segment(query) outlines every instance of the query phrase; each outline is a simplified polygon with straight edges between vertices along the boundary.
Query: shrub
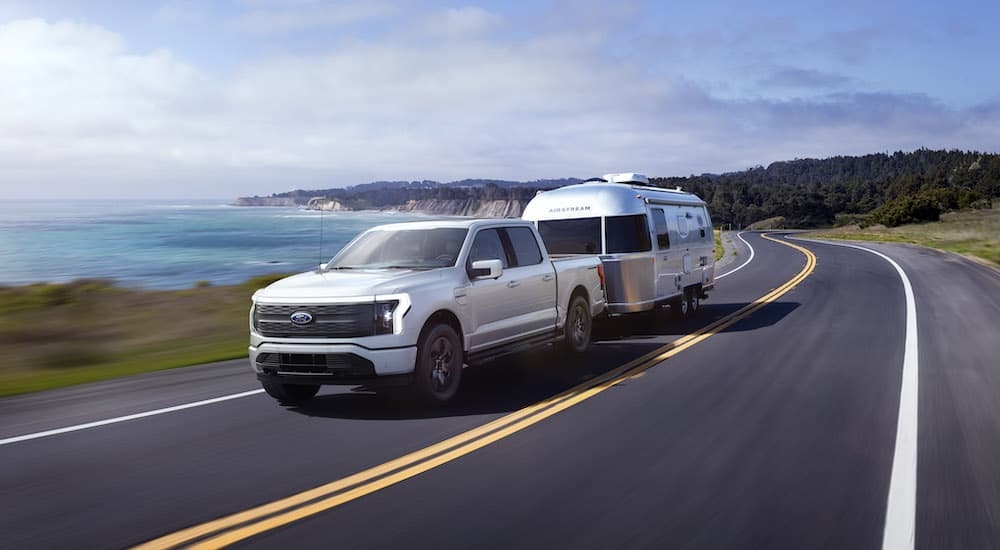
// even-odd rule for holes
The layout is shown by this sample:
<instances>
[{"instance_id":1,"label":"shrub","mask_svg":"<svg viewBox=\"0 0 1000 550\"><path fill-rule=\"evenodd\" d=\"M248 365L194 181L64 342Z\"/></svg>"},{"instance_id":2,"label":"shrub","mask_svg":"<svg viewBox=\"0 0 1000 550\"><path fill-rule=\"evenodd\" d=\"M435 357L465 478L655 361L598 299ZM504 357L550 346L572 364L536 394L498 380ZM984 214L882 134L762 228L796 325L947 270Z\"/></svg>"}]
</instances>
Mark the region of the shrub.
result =
<instances>
[{"instance_id":1,"label":"shrub","mask_svg":"<svg viewBox=\"0 0 1000 550\"><path fill-rule=\"evenodd\" d=\"M870 214L870 222L892 227L905 224L929 221L938 221L942 212L949 210L968 208L978 204L985 199L982 195L972 190L960 188L936 188L926 189L914 194L901 196L886 203Z\"/></svg>"}]
</instances>

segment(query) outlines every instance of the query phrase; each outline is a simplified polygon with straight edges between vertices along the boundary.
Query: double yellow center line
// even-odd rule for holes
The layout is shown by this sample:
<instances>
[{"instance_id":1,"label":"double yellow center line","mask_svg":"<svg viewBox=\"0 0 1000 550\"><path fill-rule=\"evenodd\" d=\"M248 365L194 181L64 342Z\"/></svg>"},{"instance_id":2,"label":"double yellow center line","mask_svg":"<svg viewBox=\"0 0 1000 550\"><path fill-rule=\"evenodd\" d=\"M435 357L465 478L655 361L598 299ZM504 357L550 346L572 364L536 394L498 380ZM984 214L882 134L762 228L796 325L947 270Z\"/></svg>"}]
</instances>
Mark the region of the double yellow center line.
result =
<instances>
[{"instance_id":1,"label":"double yellow center line","mask_svg":"<svg viewBox=\"0 0 1000 550\"><path fill-rule=\"evenodd\" d=\"M140 545L139 549L163 549L184 546L197 549L220 548L333 508L400 482L466 455L524 429L594 396L630 377L636 376L668 358L720 332L787 293L813 272L816 264L815 254L803 247L763 236L768 239L796 249L806 256L806 265L795 277L747 306L705 327L566 391L476 428L410 454L332 482L279 500L169 534Z\"/></svg>"}]
</instances>

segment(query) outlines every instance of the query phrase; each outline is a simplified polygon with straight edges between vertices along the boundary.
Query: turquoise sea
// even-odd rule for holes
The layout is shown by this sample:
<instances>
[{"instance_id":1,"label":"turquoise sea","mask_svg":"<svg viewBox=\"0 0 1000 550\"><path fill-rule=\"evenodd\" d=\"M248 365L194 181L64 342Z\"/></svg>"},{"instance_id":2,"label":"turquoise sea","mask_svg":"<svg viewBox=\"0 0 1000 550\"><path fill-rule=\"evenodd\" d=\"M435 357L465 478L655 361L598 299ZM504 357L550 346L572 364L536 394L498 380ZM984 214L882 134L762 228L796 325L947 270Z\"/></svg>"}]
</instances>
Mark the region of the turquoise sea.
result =
<instances>
[{"instance_id":1,"label":"turquoise sea","mask_svg":"<svg viewBox=\"0 0 1000 550\"><path fill-rule=\"evenodd\" d=\"M68 201L4 201L0 206L0 286L44 282L64 282L84 278L114 279L120 286L159 289L187 288L202 280L218 285L239 283L257 275L305 271L327 260L360 231L377 224L428 218L420 215L380 212L319 212L293 208L228 206L224 201L174 201L154 202Z\"/></svg>"}]
</instances>

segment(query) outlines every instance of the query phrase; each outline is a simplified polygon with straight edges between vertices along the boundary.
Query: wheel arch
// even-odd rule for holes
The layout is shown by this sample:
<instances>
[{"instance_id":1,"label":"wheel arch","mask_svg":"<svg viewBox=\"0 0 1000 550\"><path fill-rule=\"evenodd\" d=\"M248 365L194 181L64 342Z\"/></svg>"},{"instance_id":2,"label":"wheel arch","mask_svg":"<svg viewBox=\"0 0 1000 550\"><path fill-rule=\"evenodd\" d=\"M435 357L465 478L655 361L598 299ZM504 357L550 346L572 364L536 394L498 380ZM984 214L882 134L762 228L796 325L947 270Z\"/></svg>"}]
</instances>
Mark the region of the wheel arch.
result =
<instances>
[{"instance_id":1,"label":"wheel arch","mask_svg":"<svg viewBox=\"0 0 1000 550\"><path fill-rule=\"evenodd\" d=\"M452 311L445 309L440 309L431 314L425 321L418 336L417 343L421 342L424 336L431 327L441 323L449 325L455 330L459 337L459 341L464 353L466 350L464 332L460 321L457 315Z\"/></svg>"}]
</instances>

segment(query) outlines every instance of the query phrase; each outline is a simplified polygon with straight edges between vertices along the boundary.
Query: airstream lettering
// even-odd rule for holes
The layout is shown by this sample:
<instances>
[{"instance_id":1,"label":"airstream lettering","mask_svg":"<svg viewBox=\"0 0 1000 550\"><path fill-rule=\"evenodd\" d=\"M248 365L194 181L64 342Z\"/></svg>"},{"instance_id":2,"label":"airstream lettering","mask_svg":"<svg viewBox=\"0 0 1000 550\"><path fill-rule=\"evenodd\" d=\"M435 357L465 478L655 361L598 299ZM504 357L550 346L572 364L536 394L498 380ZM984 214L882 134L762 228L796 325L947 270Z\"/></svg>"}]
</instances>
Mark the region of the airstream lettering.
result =
<instances>
[{"instance_id":1,"label":"airstream lettering","mask_svg":"<svg viewBox=\"0 0 1000 550\"><path fill-rule=\"evenodd\" d=\"M648 186L648 179L639 173L607 174L578 184L539 193L526 207L522 217L535 223L551 256L586 254L599 255L605 270L607 309L612 314L634 313L667 304L684 316L694 315L705 292L714 287L714 268L715 260L711 221L704 201L691 193Z\"/></svg>"}]
</instances>

